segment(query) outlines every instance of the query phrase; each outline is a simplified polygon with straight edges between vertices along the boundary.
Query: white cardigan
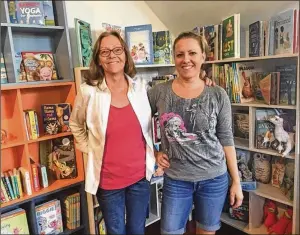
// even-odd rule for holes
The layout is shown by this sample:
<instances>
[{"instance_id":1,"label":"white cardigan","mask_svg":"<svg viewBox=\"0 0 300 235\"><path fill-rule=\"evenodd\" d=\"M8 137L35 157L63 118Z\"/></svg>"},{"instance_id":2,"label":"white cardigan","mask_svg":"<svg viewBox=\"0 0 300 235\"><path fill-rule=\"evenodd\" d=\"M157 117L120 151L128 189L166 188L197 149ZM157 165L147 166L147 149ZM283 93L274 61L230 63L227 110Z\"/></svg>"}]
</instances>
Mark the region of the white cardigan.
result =
<instances>
[{"instance_id":1,"label":"white cardigan","mask_svg":"<svg viewBox=\"0 0 300 235\"><path fill-rule=\"evenodd\" d=\"M87 85L86 83L81 84L80 88L76 97L70 120L70 127L76 141L76 147L82 152L87 154L87 162L85 172L85 191L95 195L98 189L100 180L100 174L102 166L103 155L108 118L111 100L111 94L104 79L99 87ZM146 177L149 182L154 172L155 160L153 146L151 124L151 108L148 100L146 88L142 79L138 79L134 80L127 75L126 75L129 85L127 96L139 121L146 143ZM119 121L122 121L121 116Z\"/></svg>"}]
</instances>

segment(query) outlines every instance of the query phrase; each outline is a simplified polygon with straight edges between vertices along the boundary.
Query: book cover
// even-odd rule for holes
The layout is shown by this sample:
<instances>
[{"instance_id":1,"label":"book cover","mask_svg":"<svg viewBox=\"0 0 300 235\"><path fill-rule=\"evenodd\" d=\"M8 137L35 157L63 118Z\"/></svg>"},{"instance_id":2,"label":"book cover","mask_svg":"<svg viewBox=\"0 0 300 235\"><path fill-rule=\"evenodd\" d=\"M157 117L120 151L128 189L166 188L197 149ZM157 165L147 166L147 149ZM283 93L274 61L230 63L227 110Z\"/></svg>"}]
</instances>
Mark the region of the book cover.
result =
<instances>
[{"instance_id":1,"label":"book cover","mask_svg":"<svg viewBox=\"0 0 300 235\"><path fill-rule=\"evenodd\" d=\"M57 138L52 140L52 146L53 146L51 159L48 161L52 162L52 166L53 167L49 168L56 172L57 179L67 179L76 178L77 176L77 171L76 158L75 153L74 140L73 136L66 136L68 137L63 137Z\"/></svg>"},{"instance_id":2,"label":"book cover","mask_svg":"<svg viewBox=\"0 0 300 235\"><path fill-rule=\"evenodd\" d=\"M10 23L18 23L17 14L16 1L14 0L8 0L7 3L8 3L8 7L9 13Z\"/></svg>"},{"instance_id":3,"label":"book cover","mask_svg":"<svg viewBox=\"0 0 300 235\"><path fill-rule=\"evenodd\" d=\"M71 131L69 125L69 121L71 113L71 108L69 103L59 103L57 104L43 104L41 107L41 117L42 115L44 133L52 135L64 132L68 132Z\"/></svg>"},{"instance_id":4,"label":"book cover","mask_svg":"<svg viewBox=\"0 0 300 235\"><path fill-rule=\"evenodd\" d=\"M125 32L124 27L122 27L120 26L107 23L102 23L102 26L103 30L101 31L112 32L110 31L115 31L119 33L121 37L125 40Z\"/></svg>"},{"instance_id":5,"label":"book cover","mask_svg":"<svg viewBox=\"0 0 300 235\"><path fill-rule=\"evenodd\" d=\"M153 42L152 27L151 23L146 25L141 25L125 27L125 34L126 42L130 51L133 60L135 64L152 64L153 62Z\"/></svg>"},{"instance_id":6,"label":"book cover","mask_svg":"<svg viewBox=\"0 0 300 235\"><path fill-rule=\"evenodd\" d=\"M58 234L62 232L63 232L62 216L61 213L60 201L56 199L55 199L48 202L42 204L35 207L35 211L37 223L38 231L39 234Z\"/></svg>"},{"instance_id":7,"label":"book cover","mask_svg":"<svg viewBox=\"0 0 300 235\"><path fill-rule=\"evenodd\" d=\"M18 23L21 24L28 24L45 25L44 13L43 2L41 1L16 1L17 19Z\"/></svg>"},{"instance_id":8,"label":"book cover","mask_svg":"<svg viewBox=\"0 0 300 235\"><path fill-rule=\"evenodd\" d=\"M15 52L14 57L15 67L14 65L15 69L16 82L21 82L19 83L26 82L27 82L27 78L25 69L24 64L22 59L22 55L21 52Z\"/></svg>"},{"instance_id":9,"label":"book cover","mask_svg":"<svg viewBox=\"0 0 300 235\"><path fill-rule=\"evenodd\" d=\"M0 62L1 78L1 84L4 84L8 82L6 69L5 64L3 53L1 53L0 56Z\"/></svg>"},{"instance_id":10,"label":"book cover","mask_svg":"<svg viewBox=\"0 0 300 235\"><path fill-rule=\"evenodd\" d=\"M244 139L249 139L249 114L247 113L237 112L233 112L233 123L234 137L236 137Z\"/></svg>"},{"instance_id":11,"label":"book cover","mask_svg":"<svg viewBox=\"0 0 300 235\"><path fill-rule=\"evenodd\" d=\"M156 32L153 32L153 41L154 59L154 63L159 64L171 64L172 62L172 43L169 31L160 31Z\"/></svg>"},{"instance_id":12,"label":"book cover","mask_svg":"<svg viewBox=\"0 0 300 235\"><path fill-rule=\"evenodd\" d=\"M256 135L255 137L256 141L256 148L259 149L267 149L271 148L271 145L272 143L275 139L274 135L275 125L270 122L266 120L256 120L256 131L255 129Z\"/></svg>"},{"instance_id":13,"label":"book cover","mask_svg":"<svg viewBox=\"0 0 300 235\"><path fill-rule=\"evenodd\" d=\"M21 52L27 79L27 81L38 81L57 80L57 75L55 63L53 55L51 52Z\"/></svg>"},{"instance_id":14,"label":"book cover","mask_svg":"<svg viewBox=\"0 0 300 235\"><path fill-rule=\"evenodd\" d=\"M92 44L91 28L89 23L76 18L75 19L75 29L76 35L77 47L80 64L80 66L85 67L89 67L92 56L93 45Z\"/></svg>"},{"instance_id":15,"label":"book cover","mask_svg":"<svg viewBox=\"0 0 300 235\"><path fill-rule=\"evenodd\" d=\"M293 53L294 28L294 9L289 9L289 10L282 12L278 14L277 15L274 21L274 45L275 49L274 51L276 56L278 54Z\"/></svg>"},{"instance_id":16,"label":"book cover","mask_svg":"<svg viewBox=\"0 0 300 235\"><path fill-rule=\"evenodd\" d=\"M26 213L24 209L21 209L19 208L1 215L1 234L30 234L28 226L28 223Z\"/></svg>"},{"instance_id":17,"label":"book cover","mask_svg":"<svg viewBox=\"0 0 300 235\"><path fill-rule=\"evenodd\" d=\"M261 21L257 21L249 25L249 57L256 57L261 56L260 53L260 27Z\"/></svg>"},{"instance_id":18,"label":"book cover","mask_svg":"<svg viewBox=\"0 0 300 235\"><path fill-rule=\"evenodd\" d=\"M273 72L269 74L261 80L260 79L259 85L261 92L262 95L266 104L272 105L276 105L279 104L279 90L280 74L275 72Z\"/></svg>"},{"instance_id":19,"label":"book cover","mask_svg":"<svg viewBox=\"0 0 300 235\"><path fill-rule=\"evenodd\" d=\"M209 26L205 26L204 31L204 35L208 45L208 49L207 58L208 61L212 61L217 59L216 51L217 37L217 32L214 24Z\"/></svg>"},{"instance_id":20,"label":"book cover","mask_svg":"<svg viewBox=\"0 0 300 235\"><path fill-rule=\"evenodd\" d=\"M238 58L240 55L240 46L239 42L240 38L240 21L239 23L240 14L235 14L227 18L222 21L222 50L222 59L233 58Z\"/></svg>"},{"instance_id":21,"label":"book cover","mask_svg":"<svg viewBox=\"0 0 300 235\"><path fill-rule=\"evenodd\" d=\"M42 3L43 1L44 17L45 21L45 25L49 25L54 26L55 24L55 20L53 8L53 4L52 0L43 0Z\"/></svg>"},{"instance_id":22,"label":"book cover","mask_svg":"<svg viewBox=\"0 0 300 235\"><path fill-rule=\"evenodd\" d=\"M292 65L288 65L276 66L275 68L276 72L280 72L280 86L279 103L281 104L292 105L296 105L297 90L296 89L297 84L296 80L297 76L297 66L298 65L294 64Z\"/></svg>"},{"instance_id":23,"label":"book cover","mask_svg":"<svg viewBox=\"0 0 300 235\"><path fill-rule=\"evenodd\" d=\"M251 78L252 83L252 87L254 92L255 101L262 103L266 102L265 101L261 90L260 83L260 81L264 79L268 74L267 72L254 72L252 75L252 80Z\"/></svg>"},{"instance_id":24,"label":"book cover","mask_svg":"<svg viewBox=\"0 0 300 235\"><path fill-rule=\"evenodd\" d=\"M30 195L32 195L32 190L30 176L29 171L23 167L20 167L19 170L21 172L23 187L25 194Z\"/></svg>"}]
</instances>

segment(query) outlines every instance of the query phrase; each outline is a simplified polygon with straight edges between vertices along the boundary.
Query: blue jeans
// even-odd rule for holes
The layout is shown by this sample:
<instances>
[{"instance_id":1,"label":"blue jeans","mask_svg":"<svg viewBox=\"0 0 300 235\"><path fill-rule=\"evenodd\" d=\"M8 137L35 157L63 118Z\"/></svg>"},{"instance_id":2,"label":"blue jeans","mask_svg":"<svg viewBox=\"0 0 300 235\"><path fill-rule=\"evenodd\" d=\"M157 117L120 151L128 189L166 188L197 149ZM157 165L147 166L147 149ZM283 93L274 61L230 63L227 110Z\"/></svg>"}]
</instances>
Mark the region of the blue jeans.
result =
<instances>
[{"instance_id":1,"label":"blue jeans","mask_svg":"<svg viewBox=\"0 0 300 235\"><path fill-rule=\"evenodd\" d=\"M193 202L195 206L195 218L197 222L197 226L202 229L208 231L217 231L221 225L220 218L225 201L228 189L228 174L226 173L211 179L195 182L175 180L165 175L164 178L161 226L161 234L183 234L185 231L187 220L192 208Z\"/></svg>"},{"instance_id":2,"label":"blue jeans","mask_svg":"<svg viewBox=\"0 0 300 235\"><path fill-rule=\"evenodd\" d=\"M150 183L144 178L136 183L127 187L122 189L112 190L106 190L99 188L97 192L97 197L99 201L101 210L103 214L107 232L107 234L111 235L112 234L116 235L127 234L137 234L141 235L144 234L145 230L146 215L150 197ZM125 223L125 207L126 209L126 226Z\"/></svg>"}]
</instances>

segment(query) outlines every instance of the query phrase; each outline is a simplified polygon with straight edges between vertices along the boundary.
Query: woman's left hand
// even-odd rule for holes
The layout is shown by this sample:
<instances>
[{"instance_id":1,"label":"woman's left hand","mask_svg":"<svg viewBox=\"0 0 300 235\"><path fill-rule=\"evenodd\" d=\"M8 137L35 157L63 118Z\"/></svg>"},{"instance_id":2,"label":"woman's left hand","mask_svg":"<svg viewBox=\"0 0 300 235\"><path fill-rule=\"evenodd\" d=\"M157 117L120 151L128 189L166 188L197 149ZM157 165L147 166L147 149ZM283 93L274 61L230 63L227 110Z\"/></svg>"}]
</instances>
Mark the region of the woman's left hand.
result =
<instances>
[{"instance_id":1,"label":"woman's left hand","mask_svg":"<svg viewBox=\"0 0 300 235\"><path fill-rule=\"evenodd\" d=\"M242 204L244 196L243 195L241 184L239 182L237 183L233 182L230 189L230 204L234 209L239 207Z\"/></svg>"},{"instance_id":2,"label":"woman's left hand","mask_svg":"<svg viewBox=\"0 0 300 235\"><path fill-rule=\"evenodd\" d=\"M201 79L204 81L207 86L214 86L217 84L207 76L205 71L203 69L200 74Z\"/></svg>"}]
</instances>

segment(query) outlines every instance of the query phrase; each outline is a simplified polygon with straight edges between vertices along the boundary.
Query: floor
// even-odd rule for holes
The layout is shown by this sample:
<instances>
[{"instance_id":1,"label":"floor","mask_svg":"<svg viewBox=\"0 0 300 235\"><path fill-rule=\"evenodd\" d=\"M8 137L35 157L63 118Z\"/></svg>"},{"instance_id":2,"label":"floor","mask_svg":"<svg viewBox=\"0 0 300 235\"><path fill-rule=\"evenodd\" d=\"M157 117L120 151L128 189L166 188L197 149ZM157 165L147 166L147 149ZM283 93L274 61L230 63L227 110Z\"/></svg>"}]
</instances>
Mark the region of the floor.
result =
<instances>
[{"instance_id":1,"label":"floor","mask_svg":"<svg viewBox=\"0 0 300 235\"><path fill-rule=\"evenodd\" d=\"M244 233L227 225L222 223L222 225L221 229L216 232L216 235L246 235L246 233ZM159 221L151 225L146 228L146 235L160 235L160 223ZM193 221L187 223L187 232L184 234L186 235L190 235L195 234L195 222Z\"/></svg>"}]
</instances>

